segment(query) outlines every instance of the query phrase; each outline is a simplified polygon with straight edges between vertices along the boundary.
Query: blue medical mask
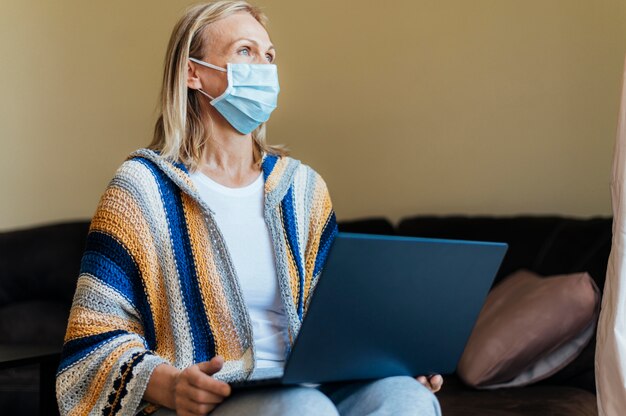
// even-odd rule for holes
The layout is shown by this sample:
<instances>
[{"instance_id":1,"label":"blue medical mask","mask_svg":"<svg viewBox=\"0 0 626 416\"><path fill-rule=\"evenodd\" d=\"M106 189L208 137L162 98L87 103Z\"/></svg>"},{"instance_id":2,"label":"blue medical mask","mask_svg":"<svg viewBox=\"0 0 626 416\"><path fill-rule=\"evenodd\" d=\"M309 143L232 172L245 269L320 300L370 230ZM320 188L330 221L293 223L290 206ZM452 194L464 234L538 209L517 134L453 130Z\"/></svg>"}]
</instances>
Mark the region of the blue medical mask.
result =
<instances>
[{"instance_id":1,"label":"blue medical mask","mask_svg":"<svg viewBox=\"0 0 626 416\"><path fill-rule=\"evenodd\" d=\"M210 104L238 131L243 134L249 134L262 123L267 121L271 113L277 106L277 97L280 89L278 84L277 67L273 64L239 64L227 63L227 69L190 57L190 60L203 66L227 73L228 86L224 93L214 98L201 89L197 90L211 99Z\"/></svg>"}]
</instances>

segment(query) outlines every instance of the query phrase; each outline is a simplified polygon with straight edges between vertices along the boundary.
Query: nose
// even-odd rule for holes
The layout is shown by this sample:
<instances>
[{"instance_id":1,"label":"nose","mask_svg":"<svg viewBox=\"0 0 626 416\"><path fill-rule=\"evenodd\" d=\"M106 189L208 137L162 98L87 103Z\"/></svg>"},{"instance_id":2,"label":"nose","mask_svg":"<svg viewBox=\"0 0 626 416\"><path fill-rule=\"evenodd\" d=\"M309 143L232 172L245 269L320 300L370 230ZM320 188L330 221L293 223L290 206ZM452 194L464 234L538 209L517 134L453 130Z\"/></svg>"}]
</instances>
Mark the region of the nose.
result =
<instances>
[{"instance_id":1,"label":"nose","mask_svg":"<svg viewBox=\"0 0 626 416\"><path fill-rule=\"evenodd\" d=\"M254 60L253 64L268 64L271 63L267 61L264 56L257 56Z\"/></svg>"}]
</instances>

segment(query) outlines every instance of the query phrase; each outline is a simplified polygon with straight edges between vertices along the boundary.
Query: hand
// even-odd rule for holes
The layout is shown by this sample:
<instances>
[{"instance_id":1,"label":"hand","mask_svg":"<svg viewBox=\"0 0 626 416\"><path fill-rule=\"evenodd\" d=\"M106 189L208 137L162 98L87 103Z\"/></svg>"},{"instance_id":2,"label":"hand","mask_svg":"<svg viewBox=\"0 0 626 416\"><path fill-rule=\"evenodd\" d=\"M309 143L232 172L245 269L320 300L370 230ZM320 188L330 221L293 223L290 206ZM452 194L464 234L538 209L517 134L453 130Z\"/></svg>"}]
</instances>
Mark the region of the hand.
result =
<instances>
[{"instance_id":1,"label":"hand","mask_svg":"<svg viewBox=\"0 0 626 416\"><path fill-rule=\"evenodd\" d=\"M222 368L224 361L222 357L217 356L207 362L202 362L191 366L181 371L176 375L174 383L174 403L176 412L178 416L203 416L210 412L227 397L231 394L231 388L227 383L217 380L211 376Z\"/></svg>"},{"instance_id":2,"label":"hand","mask_svg":"<svg viewBox=\"0 0 626 416\"><path fill-rule=\"evenodd\" d=\"M434 393L438 392L441 388L443 384L443 377L438 374L428 376L420 376L416 377L417 381L424 385L426 387L432 392Z\"/></svg>"}]
</instances>

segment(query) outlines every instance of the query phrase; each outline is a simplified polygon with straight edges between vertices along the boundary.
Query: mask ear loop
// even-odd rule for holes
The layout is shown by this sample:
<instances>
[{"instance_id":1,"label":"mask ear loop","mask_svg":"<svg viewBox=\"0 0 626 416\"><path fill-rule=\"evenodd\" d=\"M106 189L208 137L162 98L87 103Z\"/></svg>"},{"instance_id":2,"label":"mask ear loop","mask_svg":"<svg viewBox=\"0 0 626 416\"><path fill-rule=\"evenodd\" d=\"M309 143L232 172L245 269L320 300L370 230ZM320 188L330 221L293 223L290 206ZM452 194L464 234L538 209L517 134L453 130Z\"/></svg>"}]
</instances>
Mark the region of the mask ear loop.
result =
<instances>
[{"instance_id":1,"label":"mask ear loop","mask_svg":"<svg viewBox=\"0 0 626 416\"><path fill-rule=\"evenodd\" d=\"M209 98L209 99L213 100L216 99L201 89L199 88L195 90L197 91Z\"/></svg>"},{"instance_id":2,"label":"mask ear loop","mask_svg":"<svg viewBox=\"0 0 626 416\"><path fill-rule=\"evenodd\" d=\"M227 72L227 69L208 63L197 59L192 57L189 57L189 60L196 63L209 68L217 70L223 72Z\"/></svg>"},{"instance_id":3,"label":"mask ear loop","mask_svg":"<svg viewBox=\"0 0 626 416\"><path fill-rule=\"evenodd\" d=\"M227 72L227 69L222 68L218 66L208 63L192 57L189 57L189 60L203 66L223 72ZM196 89L198 91L204 95L212 100L216 99L204 91L200 88Z\"/></svg>"}]
</instances>

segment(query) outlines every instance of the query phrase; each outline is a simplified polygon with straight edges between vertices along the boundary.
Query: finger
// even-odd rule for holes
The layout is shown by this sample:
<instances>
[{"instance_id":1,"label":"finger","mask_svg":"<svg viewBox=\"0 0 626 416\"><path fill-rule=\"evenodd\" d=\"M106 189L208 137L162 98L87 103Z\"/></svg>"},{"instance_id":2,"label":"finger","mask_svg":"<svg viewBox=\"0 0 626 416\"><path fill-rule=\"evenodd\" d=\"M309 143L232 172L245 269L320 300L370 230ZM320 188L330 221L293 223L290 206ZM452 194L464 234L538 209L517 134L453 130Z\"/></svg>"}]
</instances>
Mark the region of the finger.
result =
<instances>
[{"instance_id":1,"label":"finger","mask_svg":"<svg viewBox=\"0 0 626 416\"><path fill-rule=\"evenodd\" d=\"M226 383L218 380L208 375L196 368L196 370L190 372L188 380L190 385L205 391L217 394L221 396L226 397L231 394L231 387Z\"/></svg>"},{"instance_id":2,"label":"finger","mask_svg":"<svg viewBox=\"0 0 626 416\"><path fill-rule=\"evenodd\" d=\"M198 416L204 416L216 407L214 404L202 404L191 402L187 402L182 405L182 410L186 412L191 415ZM178 407L177 410L178 412Z\"/></svg>"},{"instance_id":3,"label":"finger","mask_svg":"<svg viewBox=\"0 0 626 416\"><path fill-rule=\"evenodd\" d=\"M219 404L224 400L225 396L208 391L189 385L184 391L184 397L193 402L199 404Z\"/></svg>"},{"instance_id":4,"label":"finger","mask_svg":"<svg viewBox=\"0 0 626 416\"><path fill-rule=\"evenodd\" d=\"M420 377L416 377L416 380L422 384L426 386L427 386L428 383L426 377L424 376L418 376Z\"/></svg>"},{"instance_id":5,"label":"finger","mask_svg":"<svg viewBox=\"0 0 626 416\"><path fill-rule=\"evenodd\" d=\"M194 412L191 412L187 410L181 409L177 409L176 411L176 415L179 416L200 416L202 415Z\"/></svg>"},{"instance_id":6,"label":"finger","mask_svg":"<svg viewBox=\"0 0 626 416\"><path fill-rule=\"evenodd\" d=\"M207 362L202 362L197 364L198 368L203 372L208 375L212 375L222 369L224 362L224 358L220 356L216 356Z\"/></svg>"},{"instance_id":7,"label":"finger","mask_svg":"<svg viewBox=\"0 0 626 416\"><path fill-rule=\"evenodd\" d=\"M438 388L439 390L443 384L443 377L440 375L436 374L436 375L431 376L430 380L429 380L432 386Z\"/></svg>"},{"instance_id":8,"label":"finger","mask_svg":"<svg viewBox=\"0 0 626 416\"><path fill-rule=\"evenodd\" d=\"M181 407L182 408L177 408L176 413L177 416L201 416L201 414L189 411Z\"/></svg>"},{"instance_id":9,"label":"finger","mask_svg":"<svg viewBox=\"0 0 626 416\"><path fill-rule=\"evenodd\" d=\"M435 382L430 382L428 387L431 392L435 393L439 391L441 388L442 384L441 380L439 383Z\"/></svg>"}]
</instances>

